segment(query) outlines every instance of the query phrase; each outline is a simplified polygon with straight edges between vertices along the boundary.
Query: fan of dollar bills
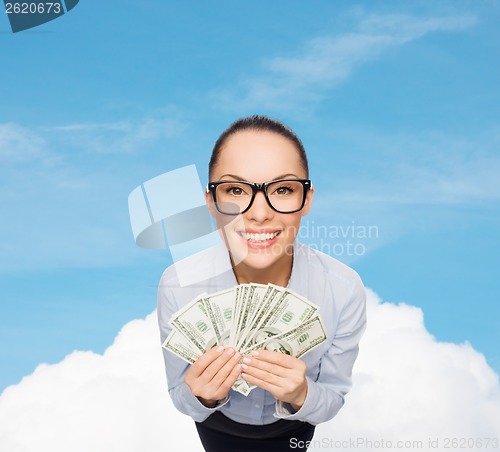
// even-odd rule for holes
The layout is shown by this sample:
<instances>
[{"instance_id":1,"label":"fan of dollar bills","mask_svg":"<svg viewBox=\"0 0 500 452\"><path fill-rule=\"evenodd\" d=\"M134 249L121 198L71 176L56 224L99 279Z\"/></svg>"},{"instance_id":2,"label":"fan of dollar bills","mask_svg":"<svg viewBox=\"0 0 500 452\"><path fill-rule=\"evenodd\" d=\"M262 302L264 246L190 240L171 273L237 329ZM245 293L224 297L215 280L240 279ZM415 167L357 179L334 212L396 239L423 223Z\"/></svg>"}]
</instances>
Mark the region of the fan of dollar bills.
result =
<instances>
[{"instance_id":1,"label":"fan of dollar bills","mask_svg":"<svg viewBox=\"0 0 500 452\"><path fill-rule=\"evenodd\" d=\"M230 289L211 294L201 294L190 303L172 315L170 322L172 331L163 343L163 347L191 364L200 356L215 345L231 346L240 352L243 357L258 349L269 349L299 358L326 340L326 333L318 313L318 307L303 297L286 288L271 284L265 285L252 283L238 285ZM233 386L234 390L246 395L255 387L239 377Z\"/></svg>"}]
</instances>

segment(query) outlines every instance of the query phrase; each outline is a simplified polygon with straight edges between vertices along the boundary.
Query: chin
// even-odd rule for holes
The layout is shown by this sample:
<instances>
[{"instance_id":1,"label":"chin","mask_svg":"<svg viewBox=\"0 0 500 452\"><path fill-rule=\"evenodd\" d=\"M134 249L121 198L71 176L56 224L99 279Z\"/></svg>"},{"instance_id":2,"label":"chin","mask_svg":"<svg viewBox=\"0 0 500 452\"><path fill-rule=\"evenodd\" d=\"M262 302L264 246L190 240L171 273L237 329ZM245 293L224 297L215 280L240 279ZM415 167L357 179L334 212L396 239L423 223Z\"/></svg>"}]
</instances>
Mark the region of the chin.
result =
<instances>
[{"instance_id":1,"label":"chin","mask_svg":"<svg viewBox=\"0 0 500 452\"><path fill-rule=\"evenodd\" d=\"M245 266L257 270L264 270L268 269L274 265L279 259L277 261L276 257L270 256L259 256L249 255L240 263Z\"/></svg>"},{"instance_id":2,"label":"chin","mask_svg":"<svg viewBox=\"0 0 500 452\"><path fill-rule=\"evenodd\" d=\"M233 260L235 264L242 264L247 267L257 270L265 270L277 265L283 264L290 255L291 257L291 253L282 252L284 248L280 247L281 251L279 253L272 249L261 250L245 249L243 254L239 253L235 256L233 254ZM291 245L286 249L292 249L292 245Z\"/></svg>"}]
</instances>

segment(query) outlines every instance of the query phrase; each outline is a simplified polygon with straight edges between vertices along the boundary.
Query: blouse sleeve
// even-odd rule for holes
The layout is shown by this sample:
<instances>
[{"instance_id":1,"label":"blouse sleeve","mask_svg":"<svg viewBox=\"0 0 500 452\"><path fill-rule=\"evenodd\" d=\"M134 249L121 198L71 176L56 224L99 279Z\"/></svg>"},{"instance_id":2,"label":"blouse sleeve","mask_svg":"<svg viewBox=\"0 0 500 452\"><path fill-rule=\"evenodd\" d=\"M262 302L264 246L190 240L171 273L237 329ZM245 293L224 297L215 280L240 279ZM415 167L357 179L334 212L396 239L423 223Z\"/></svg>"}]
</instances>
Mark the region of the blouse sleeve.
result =
<instances>
[{"instance_id":1,"label":"blouse sleeve","mask_svg":"<svg viewBox=\"0 0 500 452\"><path fill-rule=\"evenodd\" d=\"M319 377L314 381L307 376L308 390L304 404L297 412L293 411L290 405L280 401L276 401L276 417L285 419L306 421L314 425L328 421L336 415L344 403L344 396L350 390L352 383L352 369L359 350L359 343L366 326L366 293L360 278L356 275L351 293L342 309L335 334L330 346L321 358Z\"/></svg>"},{"instance_id":2,"label":"blouse sleeve","mask_svg":"<svg viewBox=\"0 0 500 452\"><path fill-rule=\"evenodd\" d=\"M212 413L228 402L229 398L219 402L214 408L205 407L192 393L189 387L184 381L184 376L189 366L189 364L163 348L163 354L167 378L168 390L170 396L176 408L181 412L191 417L197 422L202 422ZM168 322L172 314L179 309L173 292L168 283L165 273L160 282L158 290L158 305L157 310L161 342L162 344L172 329Z\"/></svg>"}]
</instances>

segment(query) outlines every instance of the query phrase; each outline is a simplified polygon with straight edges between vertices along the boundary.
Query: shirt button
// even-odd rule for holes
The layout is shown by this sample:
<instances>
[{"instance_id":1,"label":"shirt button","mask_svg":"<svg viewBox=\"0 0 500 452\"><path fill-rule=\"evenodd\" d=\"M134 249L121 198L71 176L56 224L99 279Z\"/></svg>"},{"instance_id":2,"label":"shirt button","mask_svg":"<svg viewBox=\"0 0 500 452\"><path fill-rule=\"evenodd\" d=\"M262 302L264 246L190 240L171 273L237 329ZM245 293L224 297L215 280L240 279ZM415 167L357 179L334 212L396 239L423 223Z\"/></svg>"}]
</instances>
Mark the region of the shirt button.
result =
<instances>
[{"instance_id":1,"label":"shirt button","mask_svg":"<svg viewBox=\"0 0 500 452\"><path fill-rule=\"evenodd\" d=\"M255 408L260 408L260 405L259 404L255 404Z\"/></svg>"}]
</instances>

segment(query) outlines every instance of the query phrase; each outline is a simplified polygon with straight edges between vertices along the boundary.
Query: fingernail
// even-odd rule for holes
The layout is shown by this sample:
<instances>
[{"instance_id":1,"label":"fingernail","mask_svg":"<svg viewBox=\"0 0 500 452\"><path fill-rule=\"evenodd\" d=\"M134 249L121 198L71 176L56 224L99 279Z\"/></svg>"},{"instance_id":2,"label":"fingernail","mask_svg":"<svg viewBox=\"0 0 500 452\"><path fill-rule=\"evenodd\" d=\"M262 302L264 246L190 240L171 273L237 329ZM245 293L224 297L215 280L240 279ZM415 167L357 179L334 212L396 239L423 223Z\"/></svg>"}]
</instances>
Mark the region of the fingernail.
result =
<instances>
[{"instance_id":1,"label":"fingernail","mask_svg":"<svg viewBox=\"0 0 500 452\"><path fill-rule=\"evenodd\" d=\"M240 353L236 353L233 358L234 360L238 361L241 356Z\"/></svg>"},{"instance_id":2,"label":"fingernail","mask_svg":"<svg viewBox=\"0 0 500 452\"><path fill-rule=\"evenodd\" d=\"M254 356L259 356L259 352L257 351L253 351L252 354Z\"/></svg>"},{"instance_id":3,"label":"fingernail","mask_svg":"<svg viewBox=\"0 0 500 452\"><path fill-rule=\"evenodd\" d=\"M217 353L221 353L224 349L224 346L221 345L217 347L216 350Z\"/></svg>"},{"instance_id":4,"label":"fingernail","mask_svg":"<svg viewBox=\"0 0 500 452\"><path fill-rule=\"evenodd\" d=\"M249 367L245 364L241 364L241 368L244 368L242 369L247 370L248 368Z\"/></svg>"},{"instance_id":5,"label":"fingernail","mask_svg":"<svg viewBox=\"0 0 500 452\"><path fill-rule=\"evenodd\" d=\"M233 353L236 351L234 349L230 348L227 350L227 354L230 356L234 354Z\"/></svg>"},{"instance_id":6,"label":"fingernail","mask_svg":"<svg viewBox=\"0 0 500 452\"><path fill-rule=\"evenodd\" d=\"M246 356L243 360L244 363L249 364L251 361L251 359L247 357Z\"/></svg>"},{"instance_id":7,"label":"fingernail","mask_svg":"<svg viewBox=\"0 0 500 452\"><path fill-rule=\"evenodd\" d=\"M247 374L243 373L241 373L241 377L245 379L247 378Z\"/></svg>"}]
</instances>

